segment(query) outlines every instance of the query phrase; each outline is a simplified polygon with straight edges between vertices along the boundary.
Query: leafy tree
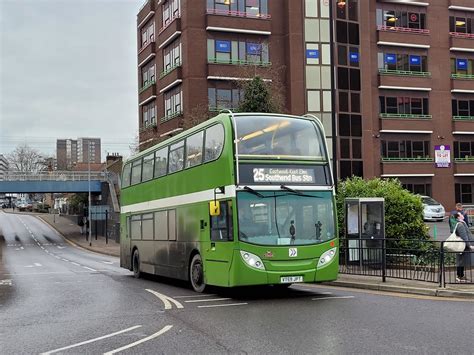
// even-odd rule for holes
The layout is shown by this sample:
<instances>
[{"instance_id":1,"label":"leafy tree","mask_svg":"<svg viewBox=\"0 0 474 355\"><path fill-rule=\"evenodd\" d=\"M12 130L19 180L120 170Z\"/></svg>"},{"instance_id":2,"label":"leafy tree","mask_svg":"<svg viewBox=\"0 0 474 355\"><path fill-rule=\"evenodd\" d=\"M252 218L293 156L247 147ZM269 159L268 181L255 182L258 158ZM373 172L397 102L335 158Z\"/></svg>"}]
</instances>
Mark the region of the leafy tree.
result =
<instances>
[{"instance_id":1,"label":"leafy tree","mask_svg":"<svg viewBox=\"0 0 474 355\"><path fill-rule=\"evenodd\" d=\"M273 99L269 88L260 76L255 76L252 80L248 81L244 84L242 86L244 90L244 97L241 101L239 105L238 112L265 112L263 113L277 112L278 111Z\"/></svg>"},{"instance_id":2,"label":"leafy tree","mask_svg":"<svg viewBox=\"0 0 474 355\"><path fill-rule=\"evenodd\" d=\"M365 180L359 177L354 177L338 182L338 187L336 199L337 203L338 220L340 236L344 236L344 202L346 197L383 197L385 200L385 235L388 240L387 247L421 250L431 249L430 243L424 243L419 240L429 240L428 228L423 221L423 206L420 198L404 189L398 179L384 179L376 178L369 180Z\"/></svg>"}]
</instances>

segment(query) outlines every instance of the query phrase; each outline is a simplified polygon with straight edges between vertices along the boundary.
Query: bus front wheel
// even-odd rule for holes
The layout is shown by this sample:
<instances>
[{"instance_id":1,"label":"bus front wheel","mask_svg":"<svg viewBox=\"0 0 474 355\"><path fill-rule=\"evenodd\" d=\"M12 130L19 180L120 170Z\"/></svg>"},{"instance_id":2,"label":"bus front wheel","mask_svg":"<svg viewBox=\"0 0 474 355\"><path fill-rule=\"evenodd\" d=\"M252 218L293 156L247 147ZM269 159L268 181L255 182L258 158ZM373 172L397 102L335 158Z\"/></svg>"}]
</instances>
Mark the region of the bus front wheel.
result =
<instances>
[{"instance_id":1,"label":"bus front wheel","mask_svg":"<svg viewBox=\"0 0 474 355\"><path fill-rule=\"evenodd\" d=\"M204 282L204 278L203 265L201 257L198 253L192 258L192 260L190 264L189 274L191 285L194 290L194 291L199 293L203 292L206 286Z\"/></svg>"},{"instance_id":2,"label":"bus front wheel","mask_svg":"<svg viewBox=\"0 0 474 355\"><path fill-rule=\"evenodd\" d=\"M140 278L141 274L140 269L140 259L138 250L135 250L133 254L132 262L132 266L133 274L135 278Z\"/></svg>"}]
</instances>

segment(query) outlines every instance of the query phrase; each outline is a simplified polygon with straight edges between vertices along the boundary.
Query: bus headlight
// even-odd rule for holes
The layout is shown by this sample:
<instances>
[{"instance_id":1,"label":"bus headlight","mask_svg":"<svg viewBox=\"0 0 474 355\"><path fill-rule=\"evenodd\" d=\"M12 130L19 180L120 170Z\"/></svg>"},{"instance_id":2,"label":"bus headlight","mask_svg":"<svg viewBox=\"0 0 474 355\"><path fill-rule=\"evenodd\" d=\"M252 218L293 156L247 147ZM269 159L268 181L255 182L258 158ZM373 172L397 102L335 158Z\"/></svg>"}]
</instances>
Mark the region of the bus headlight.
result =
<instances>
[{"instance_id":1,"label":"bus headlight","mask_svg":"<svg viewBox=\"0 0 474 355\"><path fill-rule=\"evenodd\" d=\"M255 268L261 270L265 270L264 264L263 263L261 259L257 256L251 253L244 251L240 251L242 258L246 264L253 268Z\"/></svg>"},{"instance_id":2,"label":"bus headlight","mask_svg":"<svg viewBox=\"0 0 474 355\"><path fill-rule=\"evenodd\" d=\"M337 249L338 248L333 248L323 253L320 258L318 262L317 269L320 269L329 265L336 255Z\"/></svg>"}]
</instances>

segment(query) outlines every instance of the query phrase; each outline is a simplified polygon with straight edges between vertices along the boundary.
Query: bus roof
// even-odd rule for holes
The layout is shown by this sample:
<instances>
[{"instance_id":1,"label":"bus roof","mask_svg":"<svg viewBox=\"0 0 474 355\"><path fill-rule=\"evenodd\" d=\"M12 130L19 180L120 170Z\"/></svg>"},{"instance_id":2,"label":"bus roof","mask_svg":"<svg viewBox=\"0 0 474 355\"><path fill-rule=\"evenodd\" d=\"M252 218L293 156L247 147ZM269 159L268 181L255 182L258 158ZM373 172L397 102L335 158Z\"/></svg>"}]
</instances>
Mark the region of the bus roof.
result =
<instances>
[{"instance_id":1,"label":"bus roof","mask_svg":"<svg viewBox=\"0 0 474 355\"><path fill-rule=\"evenodd\" d=\"M239 113L235 113L228 111L230 112L222 112L215 116L193 127L183 131L176 135L169 138L150 147L145 150L134 155L127 159L124 163L125 164L147 155L152 152L175 141L177 141L191 134L196 131L209 126L217 122L221 122L225 118L233 117L246 116L252 115L253 116L266 116L289 117L297 119L303 119L316 121L320 128L324 130L323 126L321 122L317 117L312 115L304 116L300 116L276 113L257 113L249 112Z\"/></svg>"}]
</instances>

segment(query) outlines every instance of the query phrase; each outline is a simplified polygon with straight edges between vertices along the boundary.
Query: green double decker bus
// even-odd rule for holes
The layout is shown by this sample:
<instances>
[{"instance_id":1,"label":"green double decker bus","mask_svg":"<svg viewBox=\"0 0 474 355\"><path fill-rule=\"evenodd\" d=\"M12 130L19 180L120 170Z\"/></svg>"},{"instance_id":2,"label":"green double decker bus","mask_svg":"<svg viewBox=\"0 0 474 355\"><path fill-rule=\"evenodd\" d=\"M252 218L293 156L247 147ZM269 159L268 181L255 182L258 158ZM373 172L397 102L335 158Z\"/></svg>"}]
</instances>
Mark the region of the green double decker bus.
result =
<instances>
[{"instance_id":1,"label":"green double decker bus","mask_svg":"<svg viewBox=\"0 0 474 355\"><path fill-rule=\"evenodd\" d=\"M289 285L302 282L312 283L337 279L338 270L338 246L333 178L322 124L314 117L273 114L225 112L148 149L127 160L123 167L121 201L121 266L130 270L139 278L142 272L189 281L195 291L202 292L207 285L226 287L250 285Z\"/></svg>"}]
</instances>

